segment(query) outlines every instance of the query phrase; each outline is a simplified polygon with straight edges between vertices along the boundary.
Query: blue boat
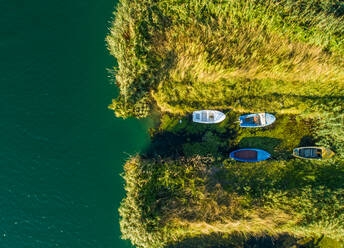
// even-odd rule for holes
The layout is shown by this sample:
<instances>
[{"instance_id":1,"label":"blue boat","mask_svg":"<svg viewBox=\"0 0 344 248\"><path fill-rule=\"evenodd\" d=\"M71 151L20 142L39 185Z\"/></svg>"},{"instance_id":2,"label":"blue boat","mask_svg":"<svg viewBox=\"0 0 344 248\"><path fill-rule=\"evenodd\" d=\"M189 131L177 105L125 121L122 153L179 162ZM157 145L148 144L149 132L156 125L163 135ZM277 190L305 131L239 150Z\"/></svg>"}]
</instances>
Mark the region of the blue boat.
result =
<instances>
[{"instance_id":1,"label":"blue boat","mask_svg":"<svg viewBox=\"0 0 344 248\"><path fill-rule=\"evenodd\" d=\"M273 115L268 113L254 113L256 114L251 114L243 115L239 117L240 125L240 127L264 127L272 124L276 119L277 118Z\"/></svg>"},{"instance_id":2,"label":"blue boat","mask_svg":"<svg viewBox=\"0 0 344 248\"><path fill-rule=\"evenodd\" d=\"M230 153L230 158L234 159L238 161L245 162L257 162L265 160L270 158L271 156L269 153L263 150L259 149L240 149Z\"/></svg>"}]
</instances>

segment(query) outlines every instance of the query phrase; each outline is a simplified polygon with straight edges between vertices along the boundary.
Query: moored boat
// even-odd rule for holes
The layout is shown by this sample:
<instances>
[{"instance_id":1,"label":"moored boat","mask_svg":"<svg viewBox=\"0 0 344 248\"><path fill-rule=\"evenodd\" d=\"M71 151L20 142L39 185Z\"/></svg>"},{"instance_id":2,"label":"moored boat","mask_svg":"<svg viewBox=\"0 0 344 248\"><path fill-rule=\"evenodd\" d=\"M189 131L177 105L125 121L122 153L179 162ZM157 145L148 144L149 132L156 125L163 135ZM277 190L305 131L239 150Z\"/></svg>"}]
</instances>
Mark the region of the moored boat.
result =
<instances>
[{"instance_id":1,"label":"moored boat","mask_svg":"<svg viewBox=\"0 0 344 248\"><path fill-rule=\"evenodd\" d=\"M240 125L242 127L264 127L272 124L276 119L277 118L273 115L268 113L253 113L255 114L251 114L243 115L239 117Z\"/></svg>"},{"instance_id":2,"label":"moored boat","mask_svg":"<svg viewBox=\"0 0 344 248\"><path fill-rule=\"evenodd\" d=\"M230 153L230 158L234 159L238 161L245 162L257 162L265 160L271 157L271 155L267 152L263 150L259 149L250 149L246 148L248 149L241 149L234 151Z\"/></svg>"},{"instance_id":3,"label":"moored boat","mask_svg":"<svg viewBox=\"0 0 344 248\"><path fill-rule=\"evenodd\" d=\"M336 154L333 151L324 147L298 147L300 148L295 148L293 151L293 156L304 159L327 159L332 157Z\"/></svg>"},{"instance_id":4,"label":"moored boat","mask_svg":"<svg viewBox=\"0 0 344 248\"><path fill-rule=\"evenodd\" d=\"M213 124L222 122L226 117L227 116L223 113L219 111L213 110L202 110L198 111L194 111L193 114L193 122L208 124Z\"/></svg>"}]
</instances>

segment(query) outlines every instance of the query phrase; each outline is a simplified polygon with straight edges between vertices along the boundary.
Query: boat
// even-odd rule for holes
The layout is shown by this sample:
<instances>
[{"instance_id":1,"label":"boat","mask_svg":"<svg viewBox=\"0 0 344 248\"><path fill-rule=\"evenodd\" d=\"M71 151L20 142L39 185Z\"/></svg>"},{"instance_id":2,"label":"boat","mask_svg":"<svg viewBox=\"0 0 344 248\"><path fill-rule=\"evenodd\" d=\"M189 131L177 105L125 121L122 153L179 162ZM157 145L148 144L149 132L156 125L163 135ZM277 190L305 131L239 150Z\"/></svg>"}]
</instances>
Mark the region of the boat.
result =
<instances>
[{"instance_id":1,"label":"boat","mask_svg":"<svg viewBox=\"0 0 344 248\"><path fill-rule=\"evenodd\" d=\"M257 162L265 160L270 158L271 156L269 153L263 150L259 149L240 149L230 153L230 158L234 159L238 161L245 162Z\"/></svg>"},{"instance_id":2,"label":"boat","mask_svg":"<svg viewBox=\"0 0 344 248\"><path fill-rule=\"evenodd\" d=\"M304 159L327 159L332 157L336 154L332 151L324 147L315 147L309 146L311 147L303 147L295 148L293 151L293 156Z\"/></svg>"},{"instance_id":3,"label":"boat","mask_svg":"<svg viewBox=\"0 0 344 248\"><path fill-rule=\"evenodd\" d=\"M272 124L276 119L277 118L273 115L268 113L256 113L252 114L249 114L243 115L239 117L240 125L242 127L264 127Z\"/></svg>"},{"instance_id":4,"label":"boat","mask_svg":"<svg viewBox=\"0 0 344 248\"><path fill-rule=\"evenodd\" d=\"M227 116L223 113L219 111L213 110L202 110L198 111L194 111L193 114L193 122L208 124L213 124L222 122L226 117Z\"/></svg>"}]
</instances>

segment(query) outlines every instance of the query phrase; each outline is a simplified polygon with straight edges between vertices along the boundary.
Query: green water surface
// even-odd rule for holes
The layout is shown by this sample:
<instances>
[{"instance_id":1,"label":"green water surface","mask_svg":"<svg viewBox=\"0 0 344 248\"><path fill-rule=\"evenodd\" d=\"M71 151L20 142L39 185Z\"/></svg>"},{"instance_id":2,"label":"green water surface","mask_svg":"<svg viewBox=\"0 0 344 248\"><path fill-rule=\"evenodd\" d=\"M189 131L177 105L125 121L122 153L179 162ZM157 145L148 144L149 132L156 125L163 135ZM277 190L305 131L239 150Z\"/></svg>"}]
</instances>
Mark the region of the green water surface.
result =
<instances>
[{"instance_id":1,"label":"green water surface","mask_svg":"<svg viewBox=\"0 0 344 248\"><path fill-rule=\"evenodd\" d=\"M124 194L122 178L118 175L123 171L123 161L131 154L141 150L148 144L147 123L143 121L116 119L107 106L116 94L116 87L110 83L106 69L116 62L108 55L104 41L115 4L115 0L99 0L95 1L83 0L35 0L31 1L13 0L0 0L0 133L0 247L9 248L48 248L52 247L71 248L85 248L130 247L129 243L120 239L120 235L117 209Z\"/></svg>"}]
</instances>

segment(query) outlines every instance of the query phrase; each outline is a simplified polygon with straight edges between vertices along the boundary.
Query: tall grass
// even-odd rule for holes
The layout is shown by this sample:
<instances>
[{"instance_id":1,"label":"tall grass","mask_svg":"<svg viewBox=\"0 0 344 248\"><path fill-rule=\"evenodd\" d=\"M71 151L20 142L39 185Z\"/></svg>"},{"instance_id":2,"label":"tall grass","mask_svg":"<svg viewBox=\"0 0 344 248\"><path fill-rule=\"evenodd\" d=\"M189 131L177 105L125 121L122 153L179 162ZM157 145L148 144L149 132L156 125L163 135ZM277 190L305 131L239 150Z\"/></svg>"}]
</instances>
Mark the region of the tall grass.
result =
<instances>
[{"instance_id":1,"label":"tall grass","mask_svg":"<svg viewBox=\"0 0 344 248\"><path fill-rule=\"evenodd\" d=\"M161 0L157 1L147 0L133 1L123 0L119 8L110 34L107 38L110 52L118 59L117 83L121 90L121 97L111 106L120 116L135 115L135 106L140 113L142 102L149 103L153 99L163 111L175 113L185 113L197 108L210 107L233 108L237 110L252 111L257 108L272 109L282 113L302 113L312 107L313 112L319 111L316 106L325 98L332 101L335 106L339 103L336 99L343 96L344 88L344 50L343 19L344 7L339 1L301 0L263 1L251 1L247 0L219 2L214 0L206 1L190 0L185 2ZM146 104L142 114L148 114ZM134 105L141 100L141 105ZM252 102L248 98L255 98Z\"/></svg>"},{"instance_id":2,"label":"tall grass","mask_svg":"<svg viewBox=\"0 0 344 248\"><path fill-rule=\"evenodd\" d=\"M338 153L333 159L324 161L312 161L292 159L291 153L294 146L313 145L314 133L319 131L314 126L316 122L290 116L277 116L276 124L264 129L239 129L238 124L233 121L237 119L238 114L231 111L224 122L217 125L198 125L192 122L186 117L179 122L180 118L166 115L161 118L160 126L151 132L154 136L152 143L153 152L132 158L125 164L126 197L120 206L121 230L125 239L130 239L133 244L139 247L167 247L171 244L205 235L226 235L232 237L239 232L243 235L255 237L264 236L277 237L285 233L294 238L322 238L323 236L340 241L344 240L344 219L343 196L344 164L340 157L339 150L334 150ZM273 159L259 163L240 163L228 159L228 153L236 147L241 148L259 147L273 154ZM325 142L322 136L317 142ZM336 123L328 119L327 123ZM322 130L329 130L321 126Z\"/></svg>"},{"instance_id":3,"label":"tall grass","mask_svg":"<svg viewBox=\"0 0 344 248\"><path fill-rule=\"evenodd\" d=\"M126 196L121 205L120 210L121 219L120 223L123 238L130 239L133 244L139 247L163 247L182 240L200 235L206 235L214 233L229 234L242 233L249 236L277 236L284 233L297 237L320 237L324 235L330 238L343 241L344 235L343 180L334 180L329 183L323 175L326 170L334 167L328 165L300 160L265 162L259 164L239 163L227 160L222 167L214 167L214 159L205 157L181 158L177 160L164 159L150 160L134 157L125 164ZM337 167L333 177L338 179L344 175L342 167Z\"/></svg>"},{"instance_id":4,"label":"tall grass","mask_svg":"<svg viewBox=\"0 0 344 248\"><path fill-rule=\"evenodd\" d=\"M238 112L265 111L280 114L291 114L318 118L317 141L319 145L330 146L337 153L336 157L328 162L313 162L290 159L289 155L277 156L283 152L288 155L292 148L301 144L303 138L312 135L309 122L299 119L291 120L286 116L277 115L279 128L271 127L263 130L239 131L234 128L232 112L226 121L214 128L197 128L186 121L165 120L165 127L155 133L157 139L161 136L163 142L157 142L153 152L130 159L125 165L126 197L121 204L120 210L122 238L129 239L137 247L161 247L204 234L221 233L229 235L238 232L254 235L278 235L285 232L297 237L310 237L324 235L339 240L344 240L343 178L343 126L337 123L341 120L344 97L344 5L342 1L330 0L230 0L226 1L208 0L121 0L115 13L115 18L107 38L108 48L119 64L113 69L120 94L109 107L114 110L117 116L125 118L129 116L146 117L154 103L163 111L183 115L197 109L233 109ZM224 160L222 154L235 147L258 146L271 151L276 160L263 162L255 165ZM155 157L148 158L153 153Z\"/></svg>"},{"instance_id":5,"label":"tall grass","mask_svg":"<svg viewBox=\"0 0 344 248\"><path fill-rule=\"evenodd\" d=\"M342 108L338 107L330 110L332 112L328 112L322 117L318 120L319 125L317 129L317 137L319 140L318 145L330 147L336 152L338 157L344 158L344 102Z\"/></svg>"}]
</instances>

